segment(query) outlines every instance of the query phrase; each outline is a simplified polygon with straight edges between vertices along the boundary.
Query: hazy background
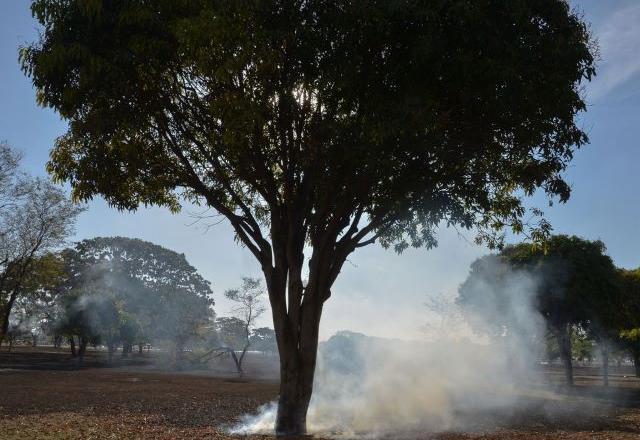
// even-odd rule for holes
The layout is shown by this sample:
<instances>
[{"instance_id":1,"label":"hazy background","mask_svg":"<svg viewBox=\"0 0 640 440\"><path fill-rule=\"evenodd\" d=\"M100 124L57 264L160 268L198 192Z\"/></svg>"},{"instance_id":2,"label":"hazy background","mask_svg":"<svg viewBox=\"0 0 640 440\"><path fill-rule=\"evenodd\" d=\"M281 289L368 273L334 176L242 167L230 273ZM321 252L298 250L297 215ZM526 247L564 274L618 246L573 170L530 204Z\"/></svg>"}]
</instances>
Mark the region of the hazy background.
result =
<instances>
[{"instance_id":1,"label":"hazy background","mask_svg":"<svg viewBox=\"0 0 640 440\"><path fill-rule=\"evenodd\" d=\"M640 228L640 110L640 0L575 0L571 3L583 12L599 42L601 55L598 76L587 89L589 108L581 123L590 136L591 144L578 152L566 177L573 188L573 196L567 204L547 209L543 199L534 198L530 204L544 208L557 233L577 234L586 238L603 240L617 265L630 268L639 266ZM321 326L321 338L325 339L338 330L346 329L383 337L421 337L421 327L430 316L423 304L426 294L453 295L467 274L469 263L487 250L472 244L473 232L460 237L455 231L443 230L440 234L440 246L433 250L409 250L400 256L376 246L361 249L351 257L333 289L333 295L326 305ZM259 269L251 254L234 242L231 229L225 222L211 228L195 225L188 209L180 215L172 215L162 208L143 209L134 214L111 210L102 200L95 200L80 218L75 239L117 235L142 238L186 254L187 258L213 284L218 314L228 314L229 308L222 295L224 290L240 285L242 275L259 276ZM66 126L54 112L37 107L30 81L21 73L17 60L17 47L37 39L37 27L30 14L28 0L0 0L0 138L25 153L25 167L33 174L45 174L44 166L54 139L65 131ZM272 326L268 312L259 324Z\"/></svg>"}]
</instances>

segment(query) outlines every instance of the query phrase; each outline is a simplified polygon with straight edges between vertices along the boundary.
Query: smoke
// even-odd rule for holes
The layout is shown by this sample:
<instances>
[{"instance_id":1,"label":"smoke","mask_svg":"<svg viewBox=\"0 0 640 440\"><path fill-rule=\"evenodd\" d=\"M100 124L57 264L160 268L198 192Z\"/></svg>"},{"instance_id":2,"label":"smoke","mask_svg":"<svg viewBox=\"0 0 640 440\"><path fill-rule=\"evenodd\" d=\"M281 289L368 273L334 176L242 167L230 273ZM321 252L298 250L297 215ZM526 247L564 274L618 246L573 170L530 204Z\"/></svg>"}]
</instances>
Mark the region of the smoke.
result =
<instances>
[{"instance_id":1,"label":"smoke","mask_svg":"<svg viewBox=\"0 0 640 440\"><path fill-rule=\"evenodd\" d=\"M495 416L506 418L524 409L533 396L540 396L546 392L530 385L540 383L537 362L538 348L544 332L544 321L534 308L535 291L538 281L534 275L521 271L511 271L494 259L483 261L492 276L469 278L460 288L460 297L449 302L446 310L441 307L438 313L447 315L447 319L435 319L438 331L430 340L412 341L375 338L356 333L340 332L320 344L314 391L307 418L308 431L313 434L334 437L377 437L392 433L394 438L418 432L467 431L491 429L495 425L491 420ZM238 434L272 433L275 421L276 402L260 409L257 415L246 416L231 432ZM459 316L465 319L448 319L452 316Z\"/></svg>"}]
</instances>

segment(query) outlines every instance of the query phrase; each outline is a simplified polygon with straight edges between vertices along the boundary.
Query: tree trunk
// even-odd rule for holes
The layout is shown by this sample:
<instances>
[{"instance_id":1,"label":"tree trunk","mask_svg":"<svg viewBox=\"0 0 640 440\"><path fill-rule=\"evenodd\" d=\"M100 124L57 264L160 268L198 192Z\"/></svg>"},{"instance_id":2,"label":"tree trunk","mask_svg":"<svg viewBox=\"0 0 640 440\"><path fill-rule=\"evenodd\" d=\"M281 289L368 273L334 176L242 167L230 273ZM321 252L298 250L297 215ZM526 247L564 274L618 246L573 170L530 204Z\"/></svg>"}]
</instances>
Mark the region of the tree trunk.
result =
<instances>
[{"instance_id":1,"label":"tree trunk","mask_svg":"<svg viewBox=\"0 0 640 440\"><path fill-rule=\"evenodd\" d=\"M636 377L640 377L640 350L634 349L631 350L634 365L635 373Z\"/></svg>"},{"instance_id":2,"label":"tree trunk","mask_svg":"<svg viewBox=\"0 0 640 440\"><path fill-rule=\"evenodd\" d=\"M37 346L37 340L38 338L37 334L32 334L32 346L35 347Z\"/></svg>"},{"instance_id":3,"label":"tree trunk","mask_svg":"<svg viewBox=\"0 0 640 440\"><path fill-rule=\"evenodd\" d=\"M248 341L243 348L243 349L240 356L237 360L237 363L238 371L241 377L244 373L242 367L243 362L249 347L250 347L250 343Z\"/></svg>"},{"instance_id":4,"label":"tree trunk","mask_svg":"<svg viewBox=\"0 0 640 440\"><path fill-rule=\"evenodd\" d=\"M181 341L176 342L174 357L174 368L178 370L182 370L184 367L184 349L185 343Z\"/></svg>"},{"instance_id":5,"label":"tree trunk","mask_svg":"<svg viewBox=\"0 0 640 440\"><path fill-rule=\"evenodd\" d=\"M2 319L0 331L0 345L6 336L8 332L9 325L9 321L13 305L17 297L18 291L17 289L14 289L10 295L9 300L5 306L2 311L1 318Z\"/></svg>"},{"instance_id":6,"label":"tree trunk","mask_svg":"<svg viewBox=\"0 0 640 440\"><path fill-rule=\"evenodd\" d=\"M227 349L236 367L237 372L240 377L244 376L243 375L243 372L241 362L238 357L234 349L233 348L229 348Z\"/></svg>"},{"instance_id":7,"label":"tree trunk","mask_svg":"<svg viewBox=\"0 0 640 440\"><path fill-rule=\"evenodd\" d=\"M74 358L77 356L76 346L74 336L70 336L72 337L69 337L69 341L71 353Z\"/></svg>"},{"instance_id":8,"label":"tree trunk","mask_svg":"<svg viewBox=\"0 0 640 440\"><path fill-rule=\"evenodd\" d=\"M278 403L278 407L276 425L276 435L281 436L293 436L306 434L306 417L313 388L313 380L315 365L308 365L305 367L298 366L296 361L283 362L281 359L280 384L280 393Z\"/></svg>"},{"instance_id":9,"label":"tree trunk","mask_svg":"<svg viewBox=\"0 0 640 440\"><path fill-rule=\"evenodd\" d=\"M113 359L113 355L115 351L115 345L113 341L112 340L108 340L107 342L108 356L108 362L111 363L112 363Z\"/></svg>"},{"instance_id":10,"label":"tree trunk","mask_svg":"<svg viewBox=\"0 0 640 440\"><path fill-rule=\"evenodd\" d=\"M602 367L603 383L604 387L609 385L609 347L606 342L602 342L601 345Z\"/></svg>"},{"instance_id":11,"label":"tree trunk","mask_svg":"<svg viewBox=\"0 0 640 440\"><path fill-rule=\"evenodd\" d=\"M315 292L307 290L308 301L302 309L300 327L297 338L285 334L279 342L280 360L280 391L275 429L277 436L295 436L306 435L306 416L313 389L313 383L316 363L319 327L323 298Z\"/></svg>"},{"instance_id":12,"label":"tree trunk","mask_svg":"<svg viewBox=\"0 0 640 440\"><path fill-rule=\"evenodd\" d=\"M82 364L88 343L88 338L84 336L80 336L82 337L79 337L79 341L78 360L79 364Z\"/></svg>"},{"instance_id":13,"label":"tree trunk","mask_svg":"<svg viewBox=\"0 0 640 440\"><path fill-rule=\"evenodd\" d=\"M280 359L280 392L274 433L279 436L301 436L306 434L306 417L312 393L317 353L320 320L324 303L331 295L331 288L349 254L357 247L358 241L368 233L366 228L359 230L357 226L359 215L339 241L338 236L342 231L339 221L334 222L322 233L312 234L311 241L312 250L308 263L308 282L303 283L302 273L305 262L304 252L306 231L304 223L293 210L289 219L284 221L277 211L272 212L271 233L273 247L262 246L258 252L254 252L261 263L267 286ZM356 232L360 234L358 239L353 238Z\"/></svg>"},{"instance_id":14,"label":"tree trunk","mask_svg":"<svg viewBox=\"0 0 640 440\"><path fill-rule=\"evenodd\" d=\"M556 329L555 333L559 349L560 355L564 368L566 383L569 386L573 386L573 373L570 330L565 326L559 329Z\"/></svg>"}]
</instances>

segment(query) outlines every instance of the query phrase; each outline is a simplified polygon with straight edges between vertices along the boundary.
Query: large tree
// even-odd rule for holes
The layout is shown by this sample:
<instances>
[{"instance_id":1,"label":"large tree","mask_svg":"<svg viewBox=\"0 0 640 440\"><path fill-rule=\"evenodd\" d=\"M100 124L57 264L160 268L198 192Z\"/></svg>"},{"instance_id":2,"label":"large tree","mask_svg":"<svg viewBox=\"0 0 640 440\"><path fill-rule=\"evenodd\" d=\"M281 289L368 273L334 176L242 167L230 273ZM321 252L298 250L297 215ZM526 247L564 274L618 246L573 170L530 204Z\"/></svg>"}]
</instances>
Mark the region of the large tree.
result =
<instances>
[{"instance_id":1,"label":"large tree","mask_svg":"<svg viewBox=\"0 0 640 440\"><path fill-rule=\"evenodd\" d=\"M41 104L56 109L69 123L69 131L56 142L48 169L59 179L71 183L76 199L87 200L99 194L118 209L135 209L142 204L164 205L176 212L184 200L212 207L229 221L239 240L255 256L265 276L280 354L281 380L276 430L279 435L304 433L316 359L319 324L323 306L346 259L355 249L378 241L385 246L435 246L435 229L440 223L478 229L480 238L496 244L494 231L510 225L517 232L525 230L522 197L541 187L551 198L568 199L570 190L561 175L577 148L588 140L575 123L576 114L585 109L579 85L594 74L593 49L586 24L561 0L466 1L462 0L412 1L297 0L237 1L195 0L121 1L33 0L32 12L42 26L41 40L21 50L22 67L33 80ZM542 221L533 232L545 231L549 225ZM303 266L308 268L308 282L303 284Z\"/></svg>"},{"instance_id":2,"label":"large tree","mask_svg":"<svg viewBox=\"0 0 640 440\"><path fill-rule=\"evenodd\" d=\"M80 317L89 319L88 327L95 333L101 336L110 348L117 341L123 343L123 353L130 351L133 343L140 343L141 339L170 342L175 348L176 356L179 361L186 344L197 335L198 329L213 318L213 301L210 282L205 279L189 264L184 255L147 241L123 237L98 237L81 241L72 249L65 251L68 272L66 284L63 288L67 295L75 296L74 307L83 309Z\"/></svg>"},{"instance_id":3,"label":"large tree","mask_svg":"<svg viewBox=\"0 0 640 440\"><path fill-rule=\"evenodd\" d=\"M556 340L560 356L564 365L567 384L573 385L572 344L572 334L577 328L598 341L603 355L608 355L608 347L619 331L618 321L623 305L617 271L602 242L587 240L576 236L554 235L547 240L543 246L532 246L529 242L505 247L498 256L485 257L472 264L472 272L465 284L476 285L479 279L486 282L484 289L467 289L470 293L493 294L497 288L501 295L511 296L518 294L494 283L494 279L503 279L503 275L495 276L496 269L482 263L488 259L500 260L500 271L519 271L527 274L532 279L527 288L532 294L532 308L542 315L550 332ZM466 300L471 305L501 304L495 298L491 300L470 296ZM499 313L489 310L491 316L504 319ZM605 382L607 370L604 366Z\"/></svg>"}]
</instances>

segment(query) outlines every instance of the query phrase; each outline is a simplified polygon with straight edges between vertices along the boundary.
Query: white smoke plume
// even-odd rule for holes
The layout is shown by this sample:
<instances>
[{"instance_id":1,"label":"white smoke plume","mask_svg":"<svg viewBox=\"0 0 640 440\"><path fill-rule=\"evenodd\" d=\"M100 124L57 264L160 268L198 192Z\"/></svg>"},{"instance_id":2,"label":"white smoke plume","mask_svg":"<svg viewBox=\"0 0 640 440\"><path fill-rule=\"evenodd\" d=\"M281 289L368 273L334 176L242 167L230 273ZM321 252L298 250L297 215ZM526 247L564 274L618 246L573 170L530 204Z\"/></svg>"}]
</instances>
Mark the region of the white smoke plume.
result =
<instances>
[{"instance_id":1,"label":"white smoke plume","mask_svg":"<svg viewBox=\"0 0 640 440\"><path fill-rule=\"evenodd\" d=\"M524 272L507 272L498 286L482 280L468 287L484 299L481 314L466 313L467 321L473 321L472 328L500 328L502 322L512 323L490 338L474 338L466 323L450 321L435 341L409 341L374 338L355 333L340 332L320 345L314 392L307 417L308 430L312 434L334 437L381 437L393 433L394 438L405 436L409 438L418 432L466 431L491 429L490 416L497 414L507 417L516 411L521 411L532 395L548 393L541 388L532 389L530 384L540 384L537 366L538 342L544 331L544 322L533 306L536 278ZM247 416L231 431L238 434L272 433L275 420L276 402L260 409L257 415ZM495 268L504 272L505 267Z\"/></svg>"}]
</instances>

